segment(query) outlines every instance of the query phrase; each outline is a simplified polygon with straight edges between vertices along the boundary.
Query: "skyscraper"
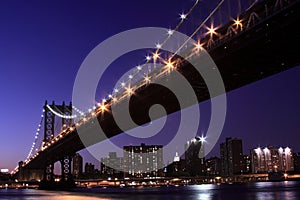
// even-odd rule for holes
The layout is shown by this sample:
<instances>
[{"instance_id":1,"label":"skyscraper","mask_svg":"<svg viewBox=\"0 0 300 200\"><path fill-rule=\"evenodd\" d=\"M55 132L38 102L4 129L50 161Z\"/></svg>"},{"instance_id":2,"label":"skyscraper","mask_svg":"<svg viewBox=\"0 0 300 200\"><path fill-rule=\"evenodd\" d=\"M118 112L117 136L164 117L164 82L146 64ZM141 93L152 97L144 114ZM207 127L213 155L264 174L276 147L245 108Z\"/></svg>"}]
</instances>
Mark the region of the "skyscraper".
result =
<instances>
[{"instance_id":1,"label":"skyscraper","mask_svg":"<svg viewBox=\"0 0 300 200\"><path fill-rule=\"evenodd\" d=\"M91 163L86 163L85 166L85 174L88 175L93 175L95 172L95 166Z\"/></svg>"},{"instance_id":2,"label":"skyscraper","mask_svg":"<svg viewBox=\"0 0 300 200\"><path fill-rule=\"evenodd\" d=\"M243 171L243 158L242 141L241 139L233 138L235 139L230 138L226 138L226 141L220 144L220 149L221 169L221 175L226 176L230 176L238 174L241 174Z\"/></svg>"},{"instance_id":3,"label":"skyscraper","mask_svg":"<svg viewBox=\"0 0 300 200\"><path fill-rule=\"evenodd\" d=\"M101 159L101 174L110 175L120 175L123 171L123 158L121 157L117 157L117 153L115 152L109 152L109 153L108 157L102 158Z\"/></svg>"},{"instance_id":4,"label":"skyscraper","mask_svg":"<svg viewBox=\"0 0 300 200\"><path fill-rule=\"evenodd\" d=\"M293 171L294 169L294 164L293 160L292 151L289 147L284 148L280 147L281 148L277 148L270 146L269 147L265 147L264 149L259 148L253 149L251 151L251 163L252 173L263 173L277 171Z\"/></svg>"},{"instance_id":5,"label":"skyscraper","mask_svg":"<svg viewBox=\"0 0 300 200\"><path fill-rule=\"evenodd\" d=\"M208 175L220 175L221 168L220 164L221 166L220 158L216 157L212 157L206 160L207 174Z\"/></svg>"},{"instance_id":6,"label":"skyscraper","mask_svg":"<svg viewBox=\"0 0 300 200\"><path fill-rule=\"evenodd\" d=\"M243 155L242 166L243 166L242 171L243 174L247 174L251 173L251 160L250 156L246 155Z\"/></svg>"},{"instance_id":7,"label":"skyscraper","mask_svg":"<svg viewBox=\"0 0 300 200\"><path fill-rule=\"evenodd\" d=\"M83 161L82 157L79 153L75 153L77 154L73 157L73 174L74 178L77 178L82 175L83 169Z\"/></svg>"},{"instance_id":8,"label":"skyscraper","mask_svg":"<svg viewBox=\"0 0 300 200\"><path fill-rule=\"evenodd\" d=\"M202 137L196 137L190 141L187 142L185 146L185 155L186 167L186 171L192 176L201 175L205 175L206 167L205 167L204 148L204 138Z\"/></svg>"},{"instance_id":9,"label":"skyscraper","mask_svg":"<svg viewBox=\"0 0 300 200\"><path fill-rule=\"evenodd\" d=\"M300 152L296 153L293 154L294 164L294 171L298 172L299 174L300 170Z\"/></svg>"},{"instance_id":10,"label":"skyscraper","mask_svg":"<svg viewBox=\"0 0 300 200\"><path fill-rule=\"evenodd\" d=\"M123 147L124 153L124 172L130 176L142 177L147 176L158 176L160 170L162 170L163 166L163 146L161 145L149 145L149 146L142 143L141 146L125 146Z\"/></svg>"}]
</instances>

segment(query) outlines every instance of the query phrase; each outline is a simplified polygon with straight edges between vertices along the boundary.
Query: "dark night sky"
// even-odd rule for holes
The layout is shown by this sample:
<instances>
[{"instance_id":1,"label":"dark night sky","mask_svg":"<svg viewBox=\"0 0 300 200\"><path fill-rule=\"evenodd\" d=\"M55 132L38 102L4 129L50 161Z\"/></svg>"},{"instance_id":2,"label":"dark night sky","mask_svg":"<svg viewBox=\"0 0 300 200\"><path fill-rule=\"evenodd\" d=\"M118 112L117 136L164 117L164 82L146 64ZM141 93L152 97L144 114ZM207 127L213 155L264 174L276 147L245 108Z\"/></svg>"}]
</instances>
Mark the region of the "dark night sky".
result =
<instances>
[{"instance_id":1,"label":"dark night sky","mask_svg":"<svg viewBox=\"0 0 300 200\"><path fill-rule=\"evenodd\" d=\"M31 1L1 0L0 5L0 89L1 93L0 134L0 168L14 168L19 160L24 160L30 148L40 117L45 100L60 102L65 101L71 101L73 85L77 71L83 60L94 47L107 38L122 31L133 28L154 26L172 28L179 22L179 14L188 10L193 4L194 0L181 0L123 1L119 0L113 1ZM295 68L228 93L228 109L226 123L219 141L223 141L226 136L243 138L244 152L248 153L250 148L268 145L281 146L288 146L300 152L299 138L300 128L299 122L300 110L299 104L300 100L299 90L300 67ZM210 0L210 6L206 3L202 3L202 9L197 9L180 30L184 33L189 34L211 5ZM138 53L135 58L129 57L126 64L121 66L129 69L141 63L146 53ZM101 86L102 90L98 93L101 100L103 91L112 90L112 82ZM115 72L111 71L105 76L113 82L118 78ZM205 112L210 108L204 102L200 107ZM211 155L218 155L219 148L217 144Z\"/></svg>"}]
</instances>

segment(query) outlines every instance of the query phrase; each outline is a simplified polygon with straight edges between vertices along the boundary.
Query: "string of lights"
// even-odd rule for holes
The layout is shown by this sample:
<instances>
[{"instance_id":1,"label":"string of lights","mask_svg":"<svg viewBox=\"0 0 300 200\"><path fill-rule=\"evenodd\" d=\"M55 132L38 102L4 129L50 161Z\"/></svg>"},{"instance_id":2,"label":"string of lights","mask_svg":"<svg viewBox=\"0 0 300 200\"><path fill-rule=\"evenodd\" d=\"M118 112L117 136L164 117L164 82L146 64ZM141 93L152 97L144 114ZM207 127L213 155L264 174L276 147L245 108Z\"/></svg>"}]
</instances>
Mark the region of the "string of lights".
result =
<instances>
[{"instance_id":1,"label":"string of lights","mask_svg":"<svg viewBox=\"0 0 300 200\"><path fill-rule=\"evenodd\" d=\"M45 113L44 109L41 116L40 123L39 122L38 127L35 134L33 143L32 144L31 148L29 152L25 161L25 162L30 159L33 155L34 149L36 153L38 150L39 149L35 149L37 144L37 142L39 138L40 133L44 117L44 111Z\"/></svg>"},{"instance_id":2,"label":"string of lights","mask_svg":"<svg viewBox=\"0 0 300 200\"><path fill-rule=\"evenodd\" d=\"M167 61L163 59L159 56L159 51L165 44L173 34L174 32L178 30L187 18L193 11L200 1L197 0L195 3L189 10L186 14L181 12L180 17L180 22L176 25L175 29L169 29L167 32L167 37L161 44L159 43L156 44L156 49L152 56L152 57L148 55L146 57L146 62L142 65L137 66L135 72L134 72L128 76L129 79L125 82L121 82L119 88L115 88L113 94L108 95L108 99L110 99L115 103L120 99L124 98L123 92L127 93L127 95L131 95L132 94L134 89L131 85L131 80L138 75L149 62L150 62L153 58L154 64L159 57L160 61L161 59L163 64L165 64L168 69L168 73L172 69L174 69L174 64L171 60L179 50L181 50L184 45L199 31L208 20L219 8L222 4L223 4L224 0L221 1L217 6L203 22L194 32L190 37ZM143 76L144 79L146 83L150 83L151 82L150 78L154 78L156 77L151 77L147 75ZM97 103L97 107L105 106L105 102L107 102L107 98L103 98L102 103ZM94 107L89 109L89 112L96 109L95 106ZM117 97L118 95L122 96L118 99ZM147 72L151 74L151 71Z\"/></svg>"},{"instance_id":3,"label":"string of lights","mask_svg":"<svg viewBox=\"0 0 300 200\"><path fill-rule=\"evenodd\" d=\"M192 7L189 9L187 13L181 13L180 16L180 22L176 25L174 29L169 29L167 32L167 36L165 40L161 43L159 43L155 44L156 49L155 53L153 53L152 57L148 55L146 57L146 61L143 65L138 65L134 71L133 73L128 76L128 80L120 83L120 87L116 88L114 88L112 94L110 94L102 100L102 103L96 103L97 107L101 107L101 105L105 103L109 99L116 100L116 96L121 92L125 90L125 91L129 92L133 89L129 86L131 85L131 80L135 78L149 63L153 58L154 62L159 56L158 52L169 39L173 34L176 31L180 28L187 18L193 11L200 1L196 0ZM95 105L94 107L89 109L89 112L96 109ZM147 79L149 82L149 76Z\"/></svg>"}]
</instances>

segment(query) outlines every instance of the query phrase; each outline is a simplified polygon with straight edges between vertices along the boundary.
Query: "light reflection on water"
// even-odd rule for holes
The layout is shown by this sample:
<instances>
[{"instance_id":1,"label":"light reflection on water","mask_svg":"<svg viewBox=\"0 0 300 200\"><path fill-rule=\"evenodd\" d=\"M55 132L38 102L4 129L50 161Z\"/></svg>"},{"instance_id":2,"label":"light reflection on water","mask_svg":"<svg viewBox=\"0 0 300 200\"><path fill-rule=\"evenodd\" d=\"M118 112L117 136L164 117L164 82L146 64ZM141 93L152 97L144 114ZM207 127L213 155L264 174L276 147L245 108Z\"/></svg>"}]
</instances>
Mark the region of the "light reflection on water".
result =
<instances>
[{"instance_id":1,"label":"light reflection on water","mask_svg":"<svg viewBox=\"0 0 300 200\"><path fill-rule=\"evenodd\" d=\"M290 182L264 182L244 184L234 184L230 185L226 184L217 185L209 184L173 187L154 187L132 188L107 188L105 189L101 188L79 189L74 192L48 191L36 190L26 189L28 190L6 189L0 189L0 199L11 200L11 199L32 200L83 200L112 200L121 199L126 200L130 199L139 200L149 199L154 200L170 200L168 199L176 200L185 199L190 200L194 199L201 200L223 200L221 199L229 200L234 199L251 200L255 199L260 200L295 200L300 199L300 182L288 181Z\"/></svg>"}]
</instances>

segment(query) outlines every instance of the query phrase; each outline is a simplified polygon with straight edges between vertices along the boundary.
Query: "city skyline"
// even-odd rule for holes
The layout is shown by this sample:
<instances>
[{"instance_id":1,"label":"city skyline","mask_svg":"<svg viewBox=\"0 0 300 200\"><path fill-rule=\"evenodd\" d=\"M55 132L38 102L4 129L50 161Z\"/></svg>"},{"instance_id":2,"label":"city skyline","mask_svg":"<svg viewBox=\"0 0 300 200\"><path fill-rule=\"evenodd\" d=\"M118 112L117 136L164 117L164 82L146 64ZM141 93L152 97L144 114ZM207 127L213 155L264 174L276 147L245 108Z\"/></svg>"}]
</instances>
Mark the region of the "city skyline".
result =
<instances>
[{"instance_id":1,"label":"city skyline","mask_svg":"<svg viewBox=\"0 0 300 200\"><path fill-rule=\"evenodd\" d=\"M220 150L218 155L209 156L203 157L203 148L202 144L205 143L205 138L201 138L201 143L200 147L197 143L200 144L199 139L194 138L187 142L185 146L186 151L183 156L179 157L177 151L173 152L174 156L174 160L170 161L170 160L167 161L162 158L163 150L163 146L158 144L146 144L142 143L136 146L131 145L122 147L124 150L122 155L118 155L117 152L109 152L106 156L99 158L98 163L93 163L96 169L97 169L103 174L107 173L112 174L125 173L130 175L128 167L125 170L123 165L124 164L133 162L139 164L140 158L148 154L149 157L156 156L159 151L160 161L166 166L160 165L160 170L176 162L189 160L187 164L195 159L190 167L202 169L200 164L207 163L207 160L212 160L216 158L220 160L220 166L224 166L220 170L220 175L233 175L247 173L259 173L270 172L275 170L282 171L291 171L296 170L293 165L285 164L285 161L279 160L278 155L289 155L290 158L293 154L298 155L300 152L294 152L293 148L285 147L281 145L278 146L270 145L263 148L259 147L254 147L248 152L243 152L243 144L244 140L241 138L237 138L227 137L220 145ZM246 169L243 162L244 156L249 159L252 169ZM83 158L78 152L73 159L78 160L77 157L80 156L81 168L81 172L83 172ZM130 159L130 151L137 155L131 158L132 161L124 161L124 156L128 158L126 160ZM78 174L78 165L73 163L74 169L73 174ZM240 163L240 165L234 167L233 163ZM155 150L155 155L151 152ZM289 157L289 162L293 162L292 161ZM85 162L86 164L90 164L89 162ZM231 171L225 171L230 169L231 167ZM259 169L264 168L264 171ZM259 154L261 158L258 158ZM300 161L294 161L298 163ZM204 166L208 168L210 166ZM197 172L201 174L201 171Z\"/></svg>"},{"instance_id":2,"label":"city skyline","mask_svg":"<svg viewBox=\"0 0 300 200\"><path fill-rule=\"evenodd\" d=\"M0 63L3 68L0 85L3 96L1 119L0 168L7 168L11 170L17 165L18 161L25 159L33 139L43 105L45 100L59 102L70 101L73 83L77 71L83 59L92 48L106 38L120 31L141 26L161 26L165 27L172 26L177 23L180 13L188 9L194 1L161 4L161 8L154 5L145 8L143 3L135 4L133 8L125 3L120 2L116 12L113 3L100 3L94 2L84 8L75 3L70 8L68 3L61 4L57 1L50 6L37 1L32 7L24 3L19 4L15 2L10 3L6 2L0 9L2 16L0 21L7 29L0 33L2 46L0 56ZM296 152L300 152L300 147L297 143L299 130L298 119L300 112L298 104L300 97L299 93L300 89L299 83L300 71L299 67L294 68L228 93L228 110L224 130L218 141L223 141L229 135L240 138L243 136L248 139L245 148L249 150L258 146L264 147L272 144L278 146L280 142L284 146L290 146ZM128 68L137 64L143 59L147 52L141 52L141 56L128 59ZM209 103L203 101L200 105L202 116L209 115ZM204 121L200 127L198 135L205 133L209 119L202 117ZM100 92L98 99L102 98L103 94L111 89L111 82L109 81ZM118 76L111 71L105 79L111 79L116 80ZM103 31L101 27L107 26L113 30ZM48 17L45 11L51 12L55 18ZM211 154L218 152L218 142ZM141 141L132 141L133 144L137 144ZM131 20L132 24L124 23ZM154 15L153 10L159 10ZM66 15L66 8L70 9ZM140 13L132 13L133 10ZM175 113L172 117L177 118ZM117 73L122 73L123 69ZM136 20L138 15L140 19ZM79 27L84 24L83 28Z\"/></svg>"}]
</instances>

